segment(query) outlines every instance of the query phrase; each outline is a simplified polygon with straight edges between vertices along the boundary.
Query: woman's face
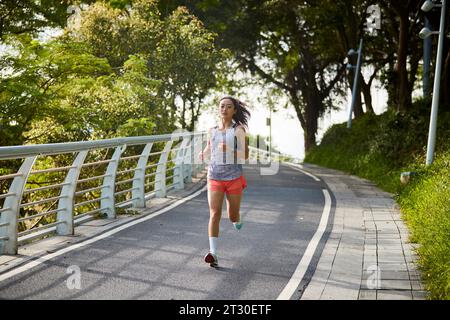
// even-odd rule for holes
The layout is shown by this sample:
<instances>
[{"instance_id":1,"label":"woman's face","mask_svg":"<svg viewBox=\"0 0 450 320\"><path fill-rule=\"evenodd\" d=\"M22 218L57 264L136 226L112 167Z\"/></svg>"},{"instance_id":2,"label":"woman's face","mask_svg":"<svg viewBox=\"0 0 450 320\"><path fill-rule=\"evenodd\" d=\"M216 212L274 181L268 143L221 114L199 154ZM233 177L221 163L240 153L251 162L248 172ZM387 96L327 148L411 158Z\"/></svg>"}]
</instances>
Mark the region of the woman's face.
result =
<instances>
[{"instance_id":1,"label":"woman's face","mask_svg":"<svg viewBox=\"0 0 450 320\"><path fill-rule=\"evenodd\" d=\"M236 112L236 110L233 103L230 99L223 99L222 101L221 99L219 106L219 110L221 117L225 120L231 120L233 116Z\"/></svg>"}]
</instances>

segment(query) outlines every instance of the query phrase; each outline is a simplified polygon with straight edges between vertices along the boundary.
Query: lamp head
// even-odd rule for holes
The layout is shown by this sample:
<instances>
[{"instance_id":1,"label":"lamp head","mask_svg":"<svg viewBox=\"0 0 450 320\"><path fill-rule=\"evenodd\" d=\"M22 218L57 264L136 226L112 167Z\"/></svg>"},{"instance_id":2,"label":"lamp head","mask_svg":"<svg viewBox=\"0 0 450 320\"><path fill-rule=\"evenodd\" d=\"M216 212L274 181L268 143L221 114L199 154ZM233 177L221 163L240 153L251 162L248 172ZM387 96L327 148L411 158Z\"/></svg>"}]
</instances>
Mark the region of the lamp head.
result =
<instances>
[{"instance_id":1,"label":"lamp head","mask_svg":"<svg viewBox=\"0 0 450 320\"><path fill-rule=\"evenodd\" d=\"M434 32L429 29L426 27L424 27L419 33L419 37L422 39L424 39L428 37L433 34L437 33L439 32Z\"/></svg>"},{"instance_id":2,"label":"lamp head","mask_svg":"<svg viewBox=\"0 0 450 320\"><path fill-rule=\"evenodd\" d=\"M423 27L421 31L420 29L419 35L420 39L424 39L429 37L431 33L430 29L429 29L425 27L424 29Z\"/></svg>"},{"instance_id":3,"label":"lamp head","mask_svg":"<svg viewBox=\"0 0 450 320\"><path fill-rule=\"evenodd\" d=\"M434 6L434 5L431 0L426 0L421 7L421 9L422 11L427 12L431 10Z\"/></svg>"},{"instance_id":4,"label":"lamp head","mask_svg":"<svg viewBox=\"0 0 450 320\"><path fill-rule=\"evenodd\" d=\"M350 49L347 54L349 56L351 56L357 54L357 53L354 49Z\"/></svg>"},{"instance_id":5,"label":"lamp head","mask_svg":"<svg viewBox=\"0 0 450 320\"><path fill-rule=\"evenodd\" d=\"M428 0L426 0L421 7L421 10L425 12L427 12L434 8L436 6L432 1Z\"/></svg>"}]
</instances>

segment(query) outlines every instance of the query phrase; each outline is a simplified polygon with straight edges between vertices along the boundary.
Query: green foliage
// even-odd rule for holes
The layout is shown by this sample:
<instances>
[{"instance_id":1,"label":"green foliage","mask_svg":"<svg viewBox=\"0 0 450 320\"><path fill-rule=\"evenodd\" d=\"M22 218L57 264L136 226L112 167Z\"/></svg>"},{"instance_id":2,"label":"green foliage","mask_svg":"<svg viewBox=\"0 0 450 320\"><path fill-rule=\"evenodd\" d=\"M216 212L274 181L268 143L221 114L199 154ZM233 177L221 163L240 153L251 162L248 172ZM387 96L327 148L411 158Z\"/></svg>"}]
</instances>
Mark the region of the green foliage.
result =
<instances>
[{"instance_id":1,"label":"green foliage","mask_svg":"<svg viewBox=\"0 0 450 320\"><path fill-rule=\"evenodd\" d=\"M154 1L144 1L133 1L133 7L128 11L124 9L114 8L102 1L97 2L80 12L80 21L79 25L73 25L70 29L72 35L76 38L87 43L92 49L94 54L99 57L105 57L113 68L118 72L130 54L151 54L156 48L158 42L162 36L162 23Z\"/></svg>"},{"instance_id":2,"label":"green foliage","mask_svg":"<svg viewBox=\"0 0 450 320\"><path fill-rule=\"evenodd\" d=\"M332 98L345 94L340 84L345 70L342 62L347 52L339 48L340 40L336 31L337 26L330 24L318 26L329 13L334 1L311 2L278 0L268 1L238 0L229 2L226 6L220 6L217 1L192 1L187 4L206 24L210 28L219 34L218 41L219 45L230 50L241 70L263 80L265 87L272 86L286 97L294 108L304 131L306 139L305 144L306 149L315 144L315 137L317 129L317 119L331 104ZM335 9L333 14L338 14L341 10ZM343 35L347 44L349 39ZM330 47L330 43L337 44Z\"/></svg>"},{"instance_id":3,"label":"green foliage","mask_svg":"<svg viewBox=\"0 0 450 320\"><path fill-rule=\"evenodd\" d=\"M145 60L137 56L131 56L125 63L120 76L114 73L105 58L99 58L93 55L84 43L72 41L68 36L42 44L28 36L22 36L10 40L9 44L13 45L22 54L18 55L12 54L6 57L9 66L14 72L0 80L1 93L0 98L0 119L2 127L1 145L15 145L25 143L44 143L107 138L115 136L119 129L123 135L128 120L143 117L145 121L134 123L144 125L134 128L136 133L154 134L155 125L150 125L162 111L160 102L155 96L160 82L148 78ZM161 120L161 126L167 123ZM158 127L161 131L166 129Z\"/></svg>"},{"instance_id":4,"label":"green foliage","mask_svg":"<svg viewBox=\"0 0 450 320\"><path fill-rule=\"evenodd\" d=\"M383 154L381 154L371 145L372 139L379 131L378 124L383 121L376 122L376 116L368 114L352 123L352 128L349 130L346 123L335 125L329 128L325 134L320 145L312 149L305 157L305 162L316 163L320 165L345 171L351 174L355 174L375 182L379 185L383 184L388 188L390 192L395 192L397 185L388 183L399 172L392 166L390 161L385 160Z\"/></svg>"},{"instance_id":5,"label":"green foliage","mask_svg":"<svg viewBox=\"0 0 450 320\"><path fill-rule=\"evenodd\" d=\"M105 2L98 2L81 12L81 23L72 27L71 32L76 38L89 44L96 56L105 57L117 74L121 74L124 63L129 59L130 55L136 55L145 60L147 70L143 73L150 79L158 80L161 84L157 91L157 96L166 109L163 113L167 120L168 127L166 131L172 131L178 123L183 128L192 129L201 109L203 100L210 91L217 86L217 77L226 58L225 50L217 50L214 43L216 35L205 28L201 22L184 7L178 7L169 14L162 16L158 8L159 1L135 0L130 7L117 5L113 8Z\"/></svg>"},{"instance_id":6,"label":"green foliage","mask_svg":"<svg viewBox=\"0 0 450 320\"><path fill-rule=\"evenodd\" d=\"M105 60L94 56L88 52L86 46L81 43L72 42L65 38L45 44L41 44L26 34L15 37L8 37L5 42L14 49L5 55L3 62L7 70L0 79L0 125L3 133L0 137L0 145L18 145L32 140L34 135L28 132L40 121L49 122L67 118L67 111L61 103L75 88L80 87L86 88L94 83L96 79L109 74L111 69ZM71 108L72 116L76 114L77 109Z\"/></svg>"},{"instance_id":7,"label":"green foliage","mask_svg":"<svg viewBox=\"0 0 450 320\"><path fill-rule=\"evenodd\" d=\"M201 22L184 8L179 8L162 17L157 9L158 1L136 0L116 0L112 1L98 1L89 6L77 7L62 35L44 41L36 39L36 33L45 23L35 25L28 34L25 29L1 29L6 32L2 39L0 55L0 145L38 144L170 133L179 126L186 126L190 119L192 124L199 115L202 99L217 86L217 79L226 56L224 50L217 50L214 43L216 35L205 28ZM38 170L72 165L74 154L39 157L33 168ZM49 174L34 175L28 179L26 188L37 188L64 182L65 172L54 172ZM56 209L57 201L21 208L19 218L35 215L41 212ZM55 221L55 213L20 222L19 231L27 230ZM30 202L59 195L58 187L26 193L23 202ZM82 168L80 179L104 174L106 168L105 163ZM111 157L113 150L90 150L87 162L97 162ZM0 171L1 175L16 172L22 161L2 161ZM100 188L76 195L76 203L99 198ZM97 208L98 203L93 202L76 207L75 216ZM98 187L99 180L90 180L79 184L79 191ZM143 146L131 146L125 151L126 155L141 154ZM6 193L11 180L2 180L0 184L0 194ZM116 186L117 192L131 188L131 181ZM120 163L119 170L126 171L132 165L129 160ZM116 197L118 202L129 199L131 193L124 192ZM164 143L154 143L152 151L157 152L162 150ZM146 177L147 191L150 192L153 176ZM122 179L132 179L132 171L121 175ZM158 162L158 154L149 159L150 163ZM35 13L41 13L40 9L29 3ZM65 13L57 16L65 21L69 14ZM61 6L55 9L66 8L61 1ZM174 178L169 178L167 183L172 183ZM11 8L18 5L7 3ZM39 1L48 4L53 1ZM1 206L5 199L0 199Z\"/></svg>"},{"instance_id":8,"label":"green foliage","mask_svg":"<svg viewBox=\"0 0 450 320\"><path fill-rule=\"evenodd\" d=\"M404 115L391 112L387 112L381 115L367 115L353 122L351 129L347 129L345 123L332 126L325 134L320 145L312 149L305 157L305 161L340 170L374 181L379 187L389 192L394 193L410 231L411 236L410 241L418 243L419 265L432 299L450 299L450 153L450 127L450 113L442 112L439 117L436 146L436 158L432 166L425 166L425 149L428 133L429 101L418 100L414 103L412 112ZM400 184L400 173L405 171L418 172L405 187Z\"/></svg>"},{"instance_id":9,"label":"green foliage","mask_svg":"<svg viewBox=\"0 0 450 320\"><path fill-rule=\"evenodd\" d=\"M157 10L158 1L136 0L129 6L129 1L97 2L79 10L79 23L72 23L63 35L44 43L34 39L32 35L26 33L4 36L4 43L7 47L0 57L1 76L0 81L0 145L19 145L29 143L44 143L108 138L123 135L169 133L180 125L191 129L200 112L203 98L217 85L216 77L226 56L214 46L215 35L204 28L203 24L183 7L179 8L163 19Z\"/></svg>"},{"instance_id":10,"label":"green foliage","mask_svg":"<svg viewBox=\"0 0 450 320\"><path fill-rule=\"evenodd\" d=\"M150 118L141 118L137 119L129 119L123 124L118 127L117 134L118 137L137 136L142 136L149 135L153 132L156 125Z\"/></svg>"},{"instance_id":11,"label":"green foliage","mask_svg":"<svg viewBox=\"0 0 450 320\"><path fill-rule=\"evenodd\" d=\"M12 34L35 33L45 27L64 26L68 15L66 10L72 1L64 0L43 0L29 1L1 0L0 5L1 18L0 21L0 39L5 35Z\"/></svg>"},{"instance_id":12,"label":"green foliage","mask_svg":"<svg viewBox=\"0 0 450 320\"><path fill-rule=\"evenodd\" d=\"M420 171L420 176L407 185L398 197L398 201L411 232L411 240L420 244L418 250L419 258L419 266L428 289L431 293L431 299L450 299L450 148L447 151L439 154L431 166L424 167L423 162L415 163L415 170Z\"/></svg>"},{"instance_id":13,"label":"green foliage","mask_svg":"<svg viewBox=\"0 0 450 320\"><path fill-rule=\"evenodd\" d=\"M172 108L176 108L174 96L180 98L182 102L178 107L180 111L179 118L182 128L188 128L192 130L195 121L198 117L201 105L209 90L217 86L217 79L216 75L226 57L226 52L222 50L216 50L214 43L216 35L204 28L202 22L188 12L186 8L180 6L164 20L163 27L165 31L165 35L158 44L157 49L150 63L150 71L156 78L165 80L165 84L161 93L168 101L172 101ZM188 118L186 114L189 110L191 123L187 123Z\"/></svg>"}]
</instances>

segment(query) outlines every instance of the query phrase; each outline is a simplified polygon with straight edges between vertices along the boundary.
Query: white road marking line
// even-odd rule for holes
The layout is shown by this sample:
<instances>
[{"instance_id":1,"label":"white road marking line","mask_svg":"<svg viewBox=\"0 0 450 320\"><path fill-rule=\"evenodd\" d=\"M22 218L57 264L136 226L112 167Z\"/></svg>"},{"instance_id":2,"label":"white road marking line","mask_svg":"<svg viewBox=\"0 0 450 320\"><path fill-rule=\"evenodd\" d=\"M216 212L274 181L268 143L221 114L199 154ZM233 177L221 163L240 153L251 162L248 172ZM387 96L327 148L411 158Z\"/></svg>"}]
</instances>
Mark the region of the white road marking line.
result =
<instances>
[{"instance_id":1,"label":"white road marking line","mask_svg":"<svg viewBox=\"0 0 450 320\"><path fill-rule=\"evenodd\" d=\"M300 165L288 162L285 163L292 167L293 167L298 170L300 171L306 175L311 177L312 178L316 181L320 181L321 180L312 174L301 169L304 168Z\"/></svg>"},{"instance_id":2,"label":"white road marking line","mask_svg":"<svg viewBox=\"0 0 450 320\"><path fill-rule=\"evenodd\" d=\"M123 230L140 223L149 220L158 216L172 209L197 196L207 189L205 185L202 189L187 197L179 200L172 204L145 217L127 223L93 238L87 240L62 249L50 254L46 255L26 264L15 269L0 275L0 282L21 273L41 264L56 257L71 251L88 245L108 237Z\"/></svg>"},{"instance_id":3,"label":"white road marking line","mask_svg":"<svg viewBox=\"0 0 450 320\"><path fill-rule=\"evenodd\" d=\"M283 290L278 296L277 300L289 300L292 296L303 278L306 272L322 236L326 229L331 208L331 197L327 189L322 189L325 199L325 204L323 210L322 216L318 227L314 235L308 245L303 256L291 278Z\"/></svg>"}]
</instances>

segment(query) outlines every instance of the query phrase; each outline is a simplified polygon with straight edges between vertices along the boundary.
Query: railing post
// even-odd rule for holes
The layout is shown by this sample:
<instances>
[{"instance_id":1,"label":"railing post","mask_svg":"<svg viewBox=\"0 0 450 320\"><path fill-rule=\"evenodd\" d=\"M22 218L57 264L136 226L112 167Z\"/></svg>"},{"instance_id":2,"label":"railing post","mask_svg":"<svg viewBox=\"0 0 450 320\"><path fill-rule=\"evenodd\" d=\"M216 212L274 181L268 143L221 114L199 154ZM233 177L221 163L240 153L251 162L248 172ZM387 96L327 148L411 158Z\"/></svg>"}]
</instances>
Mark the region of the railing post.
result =
<instances>
[{"instance_id":1,"label":"railing post","mask_svg":"<svg viewBox=\"0 0 450 320\"><path fill-rule=\"evenodd\" d=\"M201 150L204 150L208 142L207 139L208 138L206 134L202 132L200 142ZM206 165L207 162L202 162L200 165L200 171L203 171L205 169ZM211 151L210 154L212 151L211 149Z\"/></svg>"},{"instance_id":2,"label":"railing post","mask_svg":"<svg viewBox=\"0 0 450 320\"><path fill-rule=\"evenodd\" d=\"M195 171L197 165L200 160L198 158L198 153L196 147L197 137L194 133L191 140L191 145L190 149L191 153L191 164L190 169L191 177L195 177L196 172Z\"/></svg>"},{"instance_id":3,"label":"railing post","mask_svg":"<svg viewBox=\"0 0 450 320\"><path fill-rule=\"evenodd\" d=\"M58 209L57 218L57 222L64 222L57 225L56 229L57 235L72 235L74 232L73 222L74 214L73 209L74 199L74 195L76 190L78 178L84 162L88 152L87 150L83 151L80 151L72 164L73 168L69 169L66 177L64 183L68 183L62 187L61 192L61 197L58 203Z\"/></svg>"},{"instance_id":4,"label":"railing post","mask_svg":"<svg viewBox=\"0 0 450 320\"><path fill-rule=\"evenodd\" d=\"M194 145L193 147L194 140L194 136L193 134L189 136L189 147L186 148L186 154L185 152L184 157L183 164L184 162L183 169L184 180L187 184L192 182L192 170L194 163L194 157L196 156L193 151Z\"/></svg>"},{"instance_id":5,"label":"railing post","mask_svg":"<svg viewBox=\"0 0 450 320\"><path fill-rule=\"evenodd\" d=\"M198 153L202 151L200 143L201 137L200 135L195 135L193 138L192 142L192 146L191 151L193 148L193 157L191 173L193 177L196 177L201 162L202 163L204 162L200 160L198 158Z\"/></svg>"},{"instance_id":6,"label":"railing post","mask_svg":"<svg viewBox=\"0 0 450 320\"><path fill-rule=\"evenodd\" d=\"M258 164L258 162L260 157L259 154L259 146L260 138L258 133L256 140L256 150L257 148L256 155L256 160Z\"/></svg>"},{"instance_id":7,"label":"railing post","mask_svg":"<svg viewBox=\"0 0 450 320\"><path fill-rule=\"evenodd\" d=\"M158 197L165 197L166 195L166 174L167 160L169 153L170 150L173 143L173 139L166 142L166 143L162 153L161 153L156 172L155 179L155 196Z\"/></svg>"},{"instance_id":8,"label":"railing post","mask_svg":"<svg viewBox=\"0 0 450 320\"><path fill-rule=\"evenodd\" d=\"M190 140L190 136L185 136L180 144L180 148L177 153L175 162L174 175L174 181L175 189L184 189L184 167L186 166L184 163L184 158L185 150L187 145Z\"/></svg>"},{"instance_id":9,"label":"railing post","mask_svg":"<svg viewBox=\"0 0 450 320\"><path fill-rule=\"evenodd\" d=\"M18 172L21 176L15 176L13 180L8 192L10 196L6 197L0 216L0 254L5 254L16 255L18 252L18 218L20 210L20 205L22 198L25 185L32 167L37 157L36 155L31 157L26 157Z\"/></svg>"},{"instance_id":10,"label":"railing post","mask_svg":"<svg viewBox=\"0 0 450 320\"><path fill-rule=\"evenodd\" d=\"M116 218L115 205L115 187L116 175L119 162L121 155L126 149L126 145L116 147L115 151L108 165L103 182L101 197L104 199L101 199L101 212L106 213L108 218Z\"/></svg>"},{"instance_id":11,"label":"railing post","mask_svg":"<svg viewBox=\"0 0 450 320\"><path fill-rule=\"evenodd\" d=\"M137 165L134 175L133 179L132 192L132 206L136 208L145 208L145 173L149 155L150 154L153 143L147 143L142 152Z\"/></svg>"}]
</instances>

